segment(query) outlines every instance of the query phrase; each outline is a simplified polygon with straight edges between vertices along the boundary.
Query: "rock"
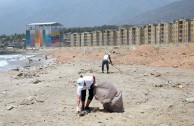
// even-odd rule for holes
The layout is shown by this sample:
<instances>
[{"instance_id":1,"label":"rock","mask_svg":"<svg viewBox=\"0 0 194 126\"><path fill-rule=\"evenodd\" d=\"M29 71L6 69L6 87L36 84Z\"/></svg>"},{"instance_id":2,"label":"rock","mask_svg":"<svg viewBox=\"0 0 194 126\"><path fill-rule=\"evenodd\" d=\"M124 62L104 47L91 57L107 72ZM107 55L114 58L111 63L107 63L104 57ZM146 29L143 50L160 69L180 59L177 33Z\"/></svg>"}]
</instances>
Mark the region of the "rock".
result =
<instances>
[{"instance_id":1,"label":"rock","mask_svg":"<svg viewBox=\"0 0 194 126\"><path fill-rule=\"evenodd\" d=\"M22 105L30 105L35 103L36 102L36 98L34 97L29 97L25 99L19 104Z\"/></svg>"},{"instance_id":2,"label":"rock","mask_svg":"<svg viewBox=\"0 0 194 126\"><path fill-rule=\"evenodd\" d=\"M7 105L7 110L13 110L11 109L16 108L16 106L11 105Z\"/></svg>"},{"instance_id":3,"label":"rock","mask_svg":"<svg viewBox=\"0 0 194 126\"><path fill-rule=\"evenodd\" d=\"M86 111L81 111L80 113L79 111L79 116L83 116L89 113Z\"/></svg>"},{"instance_id":4,"label":"rock","mask_svg":"<svg viewBox=\"0 0 194 126\"><path fill-rule=\"evenodd\" d=\"M20 77L23 76L23 73L20 73L16 76Z\"/></svg>"},{"instance_id":5,"label":"rock","mask_svg":"<svg viewBox=\"0 0 194 126\"><path fill-rule=\"evenodd\" d=\"M155 85L155 87L161 87L165 86L161 84L159 85Z\"/></svg>"},{"instance_id":6,"label":"rock","mask_svg":"<svg viewBox=\"0 0 194 126\"><path fill-rule=\"evenodd\" d=\"M190 103L194 103L194 97L190 97L192 98L186 98L186 102Z\"/></svg>"},{"instance_id":7,"label":"rock","mask_svg":"<svg viewBox=\"0 0 194 126\"><path fill-rule=\"evenodd\" d=\"M46 98L42 97L36 97L36 101L39 102L43 103L44 101L45 103Z\"/></svg>"},{"instance_id":8,"label":"rock","mask_svg":"<svg viewBox=\"0 0 194 126\"><path fill-rule=\"evenodd\" d=\"M42 82L41 80L37 80L33 81L33 84L36 84Z\"/></svg>"},{"instance_id":9,"label":"rock","mask_svg":"<svg viewBox=\"0 0 194 126\"><path fill-rule=\"evenodd\" d=\"M156 77L160 77L162 75L159 73L149 73L152 75Z\"/></svg>"}]
</instances>

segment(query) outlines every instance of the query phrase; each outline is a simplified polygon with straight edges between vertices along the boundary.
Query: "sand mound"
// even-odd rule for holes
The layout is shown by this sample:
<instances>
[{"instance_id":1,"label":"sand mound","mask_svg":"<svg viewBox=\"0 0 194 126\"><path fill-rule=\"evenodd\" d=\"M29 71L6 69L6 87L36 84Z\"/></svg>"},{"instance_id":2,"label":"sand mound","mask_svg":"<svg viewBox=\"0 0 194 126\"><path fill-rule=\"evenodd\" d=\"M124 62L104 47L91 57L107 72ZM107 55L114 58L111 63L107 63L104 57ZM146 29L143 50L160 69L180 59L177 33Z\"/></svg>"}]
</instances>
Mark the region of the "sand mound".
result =
<instances>
[{"instance_id":1,"label":"sand mound","mask_svg":"<svg viewBox=\"0 0 194 126\"><path fill-rule=\"evenodd\" d=\"M194 68L194 46L184 47L180 47L159 48L148 46L142 45L144 46L139 46L137 49L131 50L127 48L120 48L122 47L114 48L110 49L112 59L114 64L137 65L154 66L165 67L184 68L191 69L189 68ZM54 55L57 59L58 62L67 62L77 60L101 60L104 54L107 50L106 48L102 49L103 48L88 48L90 47L84 48L75 47L73 48L64 48L56 49L49 51L48 52L49 55Z\"/></svg>"}]
</instances>

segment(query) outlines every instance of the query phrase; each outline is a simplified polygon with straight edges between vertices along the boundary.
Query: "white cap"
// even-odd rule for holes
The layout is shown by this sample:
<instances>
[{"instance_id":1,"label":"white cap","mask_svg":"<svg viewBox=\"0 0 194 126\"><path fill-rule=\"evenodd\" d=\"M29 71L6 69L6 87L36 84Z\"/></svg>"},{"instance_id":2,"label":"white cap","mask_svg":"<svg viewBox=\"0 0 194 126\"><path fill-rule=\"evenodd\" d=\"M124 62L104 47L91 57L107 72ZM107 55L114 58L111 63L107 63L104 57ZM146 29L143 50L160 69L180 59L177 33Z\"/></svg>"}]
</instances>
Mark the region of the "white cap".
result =
<instances>
[{"instance_id":1,"label":"white cap","mask_svg":"<svg viewBox=\"0 0 194 126\"><path fill-rule=\"evenodd\" d=\"M79 78L77 81L77 87L79 88L83 88L84 86L84 79L83 78Z\"/></svg>"}]
</instances>

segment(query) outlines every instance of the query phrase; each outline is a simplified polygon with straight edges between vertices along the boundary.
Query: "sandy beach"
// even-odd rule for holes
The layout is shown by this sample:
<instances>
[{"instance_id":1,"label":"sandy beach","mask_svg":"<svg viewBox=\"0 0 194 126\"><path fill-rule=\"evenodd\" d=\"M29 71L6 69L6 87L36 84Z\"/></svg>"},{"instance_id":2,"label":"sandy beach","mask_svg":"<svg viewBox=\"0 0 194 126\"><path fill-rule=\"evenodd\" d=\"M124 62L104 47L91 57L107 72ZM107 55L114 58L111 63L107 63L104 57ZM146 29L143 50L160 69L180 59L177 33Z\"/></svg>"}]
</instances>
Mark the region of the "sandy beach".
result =
<instances>
[{"instance_id":1,"label":"sandy beach","mask_svg":"<svg viewBox=\"0 0 194 126\"><path fill-rule=\"evenodd\" d=\"M56 59L53 63L47 64L43 64L28 68L24 68L17 71L13 70L0 72L0 126L86 126L130 126L189 126L194 125L193 119L194 115L193 111L194 103L187 100L186 99L194 97L194 46L166 49L152 48L145 46L141 46L136 49L131 49L118 47L98 48L58 48L51 50L44 50L44 53L48 55L48 58L53 57ZM84 116L80 116L75 112L76 108L76 81L80 75L95 75L97 80L105 79L113 83L116 87L118 91L122 91L124 106L124 112L120 113L112 113L103 111L103 107L101 103L94 99L89 107L95 108L99 106L99 110L94 112L89 113ZM101 63L103 55L107 50L110 52L114 66L110 66L110 74L101 73Z\"/></svg>"}]
</instances>

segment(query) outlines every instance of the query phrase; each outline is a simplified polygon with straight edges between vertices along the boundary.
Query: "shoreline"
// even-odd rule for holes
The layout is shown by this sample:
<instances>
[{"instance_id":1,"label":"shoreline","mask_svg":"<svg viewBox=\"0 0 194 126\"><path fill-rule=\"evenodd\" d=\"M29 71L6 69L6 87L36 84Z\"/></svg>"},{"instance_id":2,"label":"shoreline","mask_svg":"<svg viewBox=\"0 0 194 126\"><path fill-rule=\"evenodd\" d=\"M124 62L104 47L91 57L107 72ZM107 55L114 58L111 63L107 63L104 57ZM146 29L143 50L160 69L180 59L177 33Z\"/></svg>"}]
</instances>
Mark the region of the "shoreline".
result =
<instances>
[{"instance_id":1,"label":"shoreline","mask_svg":"<svg viewBox=\"0 0 194 126\"><path fill-rule=\"evenodd\" d=\"M31 53L25 52L25 53L23 52L22 54L18 54L18 56L21 55L20 58L23 58L21 59L17 58L9 59L11 61L7 61L7 65L3 66L0 67L0 71L4 71L15 70L23 69L27 68L34 67L41 65L45 65L50 63L51 64L56 62L54 57L50 56L47 57L47 59L45 59L45 54L39 53ZM12 54L15 55L17 56L17 54ZM9 56L12 55L11 53ZM4 56L6 56L5 54Z\"/></svg>"}]
</instances>

